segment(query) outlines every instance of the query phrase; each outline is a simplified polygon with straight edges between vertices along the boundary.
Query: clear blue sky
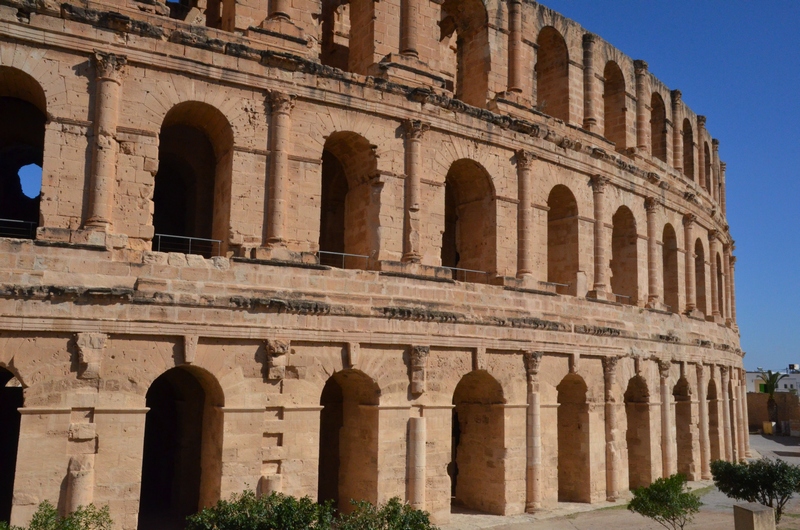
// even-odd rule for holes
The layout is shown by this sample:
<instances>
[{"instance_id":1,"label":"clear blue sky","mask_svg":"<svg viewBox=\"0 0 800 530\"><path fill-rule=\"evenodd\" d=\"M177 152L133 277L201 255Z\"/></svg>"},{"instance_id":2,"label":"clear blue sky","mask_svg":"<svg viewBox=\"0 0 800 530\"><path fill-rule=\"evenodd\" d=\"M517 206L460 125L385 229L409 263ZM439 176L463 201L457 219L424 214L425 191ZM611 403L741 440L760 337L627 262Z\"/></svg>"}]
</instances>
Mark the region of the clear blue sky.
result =
<instances>
[{"instance_id":1,"label":"clear blue sky","mask_svg":"<svg viewBox=\"0 0 800 530\"><path fill-rule=\"evenodd\" d=\"M540 2L596 33L632 58L648 61L650 71L672 89L681 89L684 101L696 112L707 116L707 127L714 138L720 139L720 158L727 163L728 219L737 248L736 283L737 313L746 368L782 369L789 363L800 363L800 146L800 0L786 0L763 2L736 0L547 0Z\"/></svg>"}]
</instances>

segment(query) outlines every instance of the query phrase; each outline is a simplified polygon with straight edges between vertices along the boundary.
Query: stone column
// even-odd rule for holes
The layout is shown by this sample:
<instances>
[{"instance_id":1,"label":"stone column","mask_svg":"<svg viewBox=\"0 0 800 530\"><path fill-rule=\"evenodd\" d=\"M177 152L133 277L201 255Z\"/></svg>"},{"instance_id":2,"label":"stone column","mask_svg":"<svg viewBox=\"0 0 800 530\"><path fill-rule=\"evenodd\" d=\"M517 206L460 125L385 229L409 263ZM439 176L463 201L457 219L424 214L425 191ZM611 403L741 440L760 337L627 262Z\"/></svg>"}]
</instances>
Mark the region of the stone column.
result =
<instances>
[{"instance_id":1,"label":"stone column","mask_svg":"<svg viewBox=\"0 0 800 530\"><path fill-rule=\"evenodd\" d=\"M739 432L738 409L738 389L736 382L734 369L729 367L730 389L728 396L731 406L730 423L732 454L732 461L737 462L739 461Z\"/></svg>"},{"instance_id":2,"label":"stone column","mask_svg":"<svg viewBox=\"0 0 800 530\"><path fill-rule=\"evenodd\" d=\"M736 389L737 407L737 435L738 441L737 445L739 461L744 461L746 451L745 447L746 443L745 441L749 434L749 430L747 425L744 420L745 416L744 411L746 407L746 392L745 381L743 371L737 369L737 385Z\"/></svg>"},{"instance_id":3,"label":"stone column","mask_svg":"<svg viewBox=\"0 0 800 530\"><path fill-rule=\"evenodd\" d=\"M713 179L711 183L712 191L711 190L712 199L718 202L719 200L720 165L719 156L719 139L712 139L712 171Z\"/></svg>"},{"instance_id":4,"label":"stone column","mask_svg":"<svg viewBox=\"0 0 800 530\"><path fill-rule=\"evenodd\" d=\"M418 41L419 33L418 26L419 22L420 0L401 0L401 33L400 54L405 56L418 57Z\"/></svg>"},{"instance_id":5,"label":"stone column","mask_svg":"<svg viewBox=\"0 0 800 530\"><path fill-rule=\"evenodd\" d=\"M508 69L507 92L520 93L522 90L522 85L523 67L522 63L523 47L522 37L523 33L522 14L522 2L519 0L510 0L508 4L509 29L508 44Z\"/></svg>"},{"instance_id":6,"label":"stone column","mask_svg":"<svg viewBox=\"0 0 800 530\"><path fill-rule=\"evenodd\" d=\"M518 186L518 207L517 226L518 234L517 257L517 279L533 274L533 236L534 232L533 219L533 209L532 170L533 162L537 159L535 155L525 150L518 150L516 155Z\"/></svg>"},{"instance_id":7,"label":"stone column","mask_svg":"<svg viewBox=\"0 0 800 530\"><path fill-rule=\"evenodd\" d=\"M676 445L673 434L672 407L671 390L669 384L669 378L671 361L658 361L660 380L661 414L662 464L662 472L664 477L670 476L676 467Z\"/></svg>"},{"instance_id":8,"label":"stone column","mask_svg":"<svg viewBox=\"0 0 800 530\"><path fill-rule=\"evenodd\" d=\"M542 470L541 425L539 384L538 375L543 352L525 351L524 356L526 369L528 392L528 404L526 424L526 512L531 513L541 508L542 496L541 474Z\"/></svg>"},{"instance_id":9,"label":"stone column","mask_svg":"<svg viewBox=\"0 0 800 530\"><path fill-rule=\"evenodd\" d=\"M594 64L594 47L596 36L590 33L583 34L583 62L584 68L583 72L584 86L584 119L583 128L590 132L597 132L597 119L595 107L596 88L596 84Z\"/></svg>"},{"instance_id":10,"label":"stone column","mask_svg":"<svg viewBox=\"0 0 800 530\"><path fill-rule=\"evenodd\" d=\"M736 309L735 286L735 270L736 256L731 255L729 260L730 264L730 274L731 296L731 308L730 317L732 321L733 326L736 327Z\"/></svg>"},{"instance_id":11,"label":"stone column","mask_svg":"<svg viewBox=\"0 0 800 530\"><path fill-rule=\"evenodd\" d=\"M270 92L271 113L270 136L270 169L267 238L267 245L273 247L285 245L285 213L288 206L289 164L289 154L291 131L291 112L294 106L295 96L280 92Z\"/></svg>"},{"instance_id":12,"label":"stone column","mask_svg":"<svg viewBox=\"0 0 800 530\"><path fill-rule=\"evenodd\" d=\"M593 290L586 294L591 298L606 300L608 296L607 281L607 270L608 266L607 257L607 243L605 233L605 219L604 194L608 179L599 175L595 175L592 179L594 206L594 281Z\"/></svg>"},{"instance_id":13,"label":"stone column","mask_svg":"<svg viewBox=\"0 0 800 530\"><path fill-rule=\"evenodd\" d=\"M648 285L648 297L647 308L661 308L658 275L660 264L657 241L657 226L656 215L658 210L659 202L657 198L648 196L645 200L647 231Z\"/></svg>"},{"instance_id":14,"label":"stone column","mask_svg":"<svg viewBox=\"0 0 800 530\"><path fill-rule=\"evenodd\" d=\"M89 200L89 210L85 227L109 232L113 227L113 209L116 181L118 144L116 139L121 91L122 77L127 60L125 56L95 51L94 62L96 73L96 88L93 157L92 176Z\"/></svg>"},{"instance_id":15,"label":"stone column","mask_svg":"<svg viewBox=\"0 0 800 530\"><path fill-rule=\"evenodd\" d=\"M94 499L95 477L95 454L81 454L70 457L68 467L66 505L66 511L69 513L75 512L81 506L87 506L92 503Z\"/></svg>"},{"instance_id":16,"label":"stone column","mask_svg":"<svg viewBox=\"0 0 800 530\"><path fill-rule=\"evenodd\" d=\"M741 387L744 433L745 433L744 440L744 456L748 458L752 456L750 447L749 436L749 418L746 383L746 373L742 370L742 377L745 384Z\"/></svg>"},{"instance_id":17,"label":"stone column","mask_svg":"<svg viewBox=\"0 0 800 530\"><path fill-rule=\"evenodd\" d=\"M649 93L647 89L647 82L648 64L642 60L634 60L636 96L637 100L636 109L636 128L637 148L641 154L650 154L651 149L650 134L650 126L647 114L649 103L647 100Z\"/></svg>"},{"instance_id":18,"label":"stone column","mask_svg":"<svg viewBox=\"0 0 800 530\"><path fill-rule=\"evenodd\" d=\"M682 129L683 129L680 109L681 97L681 90L671 90L672 119L673 125L673 168L681 174L683 171L683 142Z\"/></svg>"},{"instance_id":19,"label":"stone column","mask_svg":"<svg viewBox=\"0 0 800 530\"><path fill-rule=\"evenodd\" d=\"M733 461L733 450L731 432L731 423L730 410L729 393L728 389L730 380L729 367L721 365L719 366L721 377L722 395L722 403L723 413L722 417L723 423L723 435L725 459L728 461Z\"/></svg>"},{"instance_id":20,"label":"stone column","mask_svg":"<svg viewBox=\"0 0 800 530\"><path fill-rule=\"evenodd\" d=\"M616 366L618 361L618 357L606 357L602 359L604 372L605 421L606 457L606 478L607 500L614 501L619 498L619 477L621 466L620 430L618 426L618 410L620 405L616 400L613 392L613 388L616 382Z\"/></svg>"},{"instance_id":21,"label":"stone column","mask_svg":"<svg viewBox=\"0 0 800 530\"><path fill-rule=\"evenodd\" d=\"M696 288L695 265L693 227L696 217L689 213L684 215L683 220L684 225L685 265L686 297L686 313L690 314L696 310Z\"/></svg>"},{"instance_id":22,"label":"stone column","mask_svg":"<svg viewBox=\"0 0 800 530\"><path fill-rule=\"evenodd\" d=\"M426 497L425 493L426 477L426 421L425 417L413 417L409 419L409 483L408 487L409 491L409 502L412 507L419 510L424 510Z\"/></svg>"},{"instance_id":23,"label":"stone column","mask_svg":"<svg viewBox=\"0 0 800 530\"><path fill-rule=\"evenodd\" d=\"M705 141L704 143L705 131L706 117L698 114L697 119L698 132L697 130L698 158L698 180L702 188L711 193L710 186L706 187L705 162Z\"/></svg>"},{"instance_id":24,"label":"stone column","mask_svg":"<svg viewBox=\"0 0 800 530\"><path fill-rule=\"evenodd\" d=\"M429 125L418 120L408 120L404 123L405 133L405 169L406 173L403 253L402 261L407 262L418 263L421 258L419 228L420 230L420 189L422 154L421 142L424 134L429 130Z\"/></svg>"},{"instance_id":25,"label":"stone column","mask_svg":"<svg viewBox=\"0 0 800 530\"><path fill-rule=\"evenodd\" d=\"M729 244L723 246L724 287L723 296L724 307L723 310L726 326L730 327L732 325L731 310L731 245Z\"/></svg>"},{"instance_id":26,"label":"stone column","mask_svg":"<svg viewBox=\"0 0 800 530\"><path fill-rule=\"evenodd\" d=\"M271 0L269 4L270 4L269 16L270 19L279 18L289 20L290 18L291 0Z\"/></svg>"},{"instance_id":27,"label":"stone column","mask_svg":"<svg viewBox=\"0 0 800 530\"><path fill-rule=\"evenodd\" d=\"M707 396L708 382L706 375L705 367L702 363L698 363L696 367L698 386L699 412L699 429L701 472L701 478L704 480L711 479L710 462L711 458L709 428L709 416Z\"/></svg>"},{"instance_id":28,"label":"stone column","mask_svg":"<svg viewBox=\"0 0 800 530\"><path fill-rule=\"evenodd\" d=\"M720 287L718 284L718 278L717 255L719 251L719 232L716 230L711 230L708 235L709 239L710 259L710 269L711 305L711 311L713 319L718 322L721 318L718 295Z\"/></svg>"},{"instance_id":29,"label":"stone column","mask_svg":"<svg viewBox=\"0 0 800 530\"><path fill-rule=\"evenodd\" d=\"M719 194L719 201L723 216L727 215L726 214L726 162L720 162L720 171Z\"/></svg>"}]
</instances>

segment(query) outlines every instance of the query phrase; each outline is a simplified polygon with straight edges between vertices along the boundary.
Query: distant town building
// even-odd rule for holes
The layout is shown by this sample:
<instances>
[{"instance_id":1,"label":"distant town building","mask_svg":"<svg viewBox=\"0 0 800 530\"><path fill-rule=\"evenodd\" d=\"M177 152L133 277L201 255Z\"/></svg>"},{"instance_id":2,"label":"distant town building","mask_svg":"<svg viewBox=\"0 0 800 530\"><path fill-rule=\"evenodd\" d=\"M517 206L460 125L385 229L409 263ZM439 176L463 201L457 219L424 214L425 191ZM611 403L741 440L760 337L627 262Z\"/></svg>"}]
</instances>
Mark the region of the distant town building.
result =
<instances>
[{"instance_id":1,"label":"distant town building","mask_svg":"<svg viewBox=\"0 0 800 530\"><path fill-rule=\"evenodd\" d=\"M781 371L787 375L779 381L776 390L778 392L789 392L796 393L800 387L800 365L796 364L790 364L785 371ZM761 376L762 371L748 371L746 374L746 387L748 392L765 392L765 383Z\"/></svg>"}]
</instances>

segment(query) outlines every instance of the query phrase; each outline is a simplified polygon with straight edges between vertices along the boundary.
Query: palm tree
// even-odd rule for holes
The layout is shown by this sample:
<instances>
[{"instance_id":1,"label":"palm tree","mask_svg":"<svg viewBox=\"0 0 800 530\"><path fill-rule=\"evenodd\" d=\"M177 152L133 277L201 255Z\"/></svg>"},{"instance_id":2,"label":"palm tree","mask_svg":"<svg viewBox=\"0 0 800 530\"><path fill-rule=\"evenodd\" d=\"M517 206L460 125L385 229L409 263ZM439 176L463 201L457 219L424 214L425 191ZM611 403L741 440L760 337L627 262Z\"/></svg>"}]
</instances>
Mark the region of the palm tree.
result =
<instances>
[{"instance_id":1,"label":"palm tree","mask_svg":"<svg viewBox=\"0 0 800 530\"><path fill-rule=\"evenodd\" d=\"M760 374L761 379L764 381L764 392L769 394L767 405L769 421L776 423L778 430L780 430L778 419L778 409L777 404L774 398L774 394L778 386L778 382L789 375L778 372L774 372L771 370L764 371L762 370Z\"/></svg>"}]
</instances>

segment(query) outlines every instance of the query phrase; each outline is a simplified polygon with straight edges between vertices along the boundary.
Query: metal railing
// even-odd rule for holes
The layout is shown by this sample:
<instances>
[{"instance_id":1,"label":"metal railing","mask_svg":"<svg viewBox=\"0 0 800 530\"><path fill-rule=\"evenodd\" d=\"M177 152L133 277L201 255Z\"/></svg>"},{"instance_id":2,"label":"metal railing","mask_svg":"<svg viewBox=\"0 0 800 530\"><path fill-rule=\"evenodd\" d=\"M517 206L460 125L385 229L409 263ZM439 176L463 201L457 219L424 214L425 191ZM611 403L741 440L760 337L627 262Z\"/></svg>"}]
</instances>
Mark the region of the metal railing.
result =
<instances>
[{"instance_id":1,"label":"metal railing","mask_svg":"<svg viewBox=\"0 0 800 530\"><path fill-rule=\"evenodd\" d=\"M0 219L0 237L24 239L35 239L38 223L27 221L8 219Z\"/></svg>"},{"instance_id":2,"label":"metal railing","mask_svg":"<svg viewBox=\"0 0 800 530\"><path fill-rule=\"evenodd\" d=\"M317 253L320 264L332 267L344 269L357 269L368 270L369 260L369 256L364 255L326 251L318 251Z\"/></svg>"},{"instance_id":3,"label":"metal railing","mask_svg":"<svg viewBox=\"0 0 800 530\"><path fill-rule=\"evenodd\" d=\"M490 277L489 273L485 271L453 267L444 266L442 267L451 271L453 280L471 283L487 283Z\"/></svg>"},{"instance_id":4,"label":"metal railing","mask_svg":"<svg viewBox=\"0 0 800 530\"><path fill-rule=\"evenodd\" d=\"M562 283L546 281L539 281L539 284L544 285L547 289L549 291L555 292L559 294L565 294L564 290L565 291L570 287L571 283L565 283L567 284Z\"/></svg>"},{"instance_id":5,"label":"metal railing","mask_svg":"<svg viewBox=\"0 0 800 530\"><path fill-rule=\"evenodd\" d=\"M631 303L632 297L627 295L623 295L615 293L612 293L615 298L615 301L618 303L631 305Z\"/></svg>"},{"instance_id":6,"label":"metal railing","mask_svg":"<svg viewBox=\"0 0 800 530\"><path fill-rule=\"evenodd\" d=\"M220 255L221 251L221 240L163 234L155 234L154 239L154 246L153 250L159 252L174 252L186 254L196 254L207 258Z\"/></svg>"}]
</instances>

